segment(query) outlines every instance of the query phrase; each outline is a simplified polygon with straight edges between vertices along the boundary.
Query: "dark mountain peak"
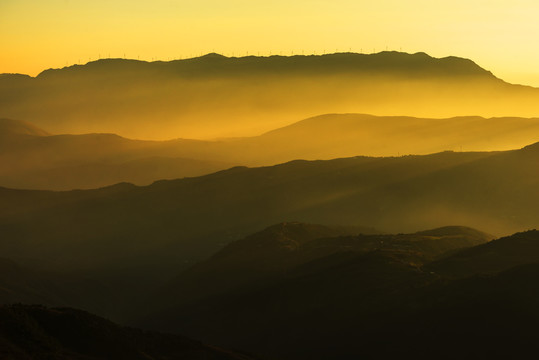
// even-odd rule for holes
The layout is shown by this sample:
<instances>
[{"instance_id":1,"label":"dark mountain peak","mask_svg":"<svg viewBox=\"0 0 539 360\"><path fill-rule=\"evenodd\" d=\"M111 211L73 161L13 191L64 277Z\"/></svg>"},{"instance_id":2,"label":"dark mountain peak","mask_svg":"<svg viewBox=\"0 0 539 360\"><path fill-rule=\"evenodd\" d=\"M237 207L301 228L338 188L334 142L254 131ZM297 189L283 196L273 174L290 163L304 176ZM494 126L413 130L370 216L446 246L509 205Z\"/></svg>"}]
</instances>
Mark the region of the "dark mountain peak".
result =
<instances>
[{"instance_id":1,"label":"dark mountain peak","mask_svg":"<svg viewBox=\"0 0 539 360\"><path fill-rule=\"evenodd\" d=\"M227 57L223 55L213 52L199 57L199 59L226 59Z\"/></svg>"}]
</instances>

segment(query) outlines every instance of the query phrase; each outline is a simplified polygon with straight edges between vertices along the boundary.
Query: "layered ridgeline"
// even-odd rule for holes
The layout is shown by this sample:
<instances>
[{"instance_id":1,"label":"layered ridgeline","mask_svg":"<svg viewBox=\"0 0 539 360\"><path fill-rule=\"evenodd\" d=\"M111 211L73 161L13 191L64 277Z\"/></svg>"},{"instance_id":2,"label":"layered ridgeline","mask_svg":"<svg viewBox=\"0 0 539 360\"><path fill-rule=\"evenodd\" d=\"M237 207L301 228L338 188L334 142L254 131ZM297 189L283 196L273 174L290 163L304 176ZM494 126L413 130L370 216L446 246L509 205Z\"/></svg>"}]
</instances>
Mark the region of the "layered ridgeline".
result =
<instances>
[{"instance_id":1,"label":"layered ridgeline","mask_svg":"<svg viewBox=\"0 0 539 360\"><path fill-rule=\"evenodd\" d=\"M55 70L47 70L35 77L7 74L0 76L0 117L31 121L53 133L116 133L122 136L147 139L202 138L254 135L312 116L327 113L372 113L382 115L406 114L412 116L443 117L463 115L498 116L537 116L538 89L507 84L469 60L455 57L437 59L422 53L412 54L393 52L383 52L375 55L344 53L316 56L284 56L231 58L213 54L191 59L150 63L136 60L106 59Z\"/></svg>"},{"instance_id":2,"label":"layered ridgeline","mask_svg":"<svg viewBox=\"0 0 539 360\"><path fill-rule=\"evenodd\" d=\"M328 159L360 155L373 156L396 156L406 154L427 154L446 150L467 151L482 151L505 150L521 147L539 140L539 119L462 117L443 119L431 119L407 117L382 117L360 114L329 114L311 118L253 137L208 141L180 139L167 141L152 141L132 140L111 134L59 135L53 136L28 123L0 118L0 186L16 188L67 190L78 188L96 188L120 182L129 182L139 185L147 185L156 180L198 176L239 165L256 166L275 164L297 159Z\"/></svg>"},{"instance_id":3,"label":"layered ridgeline","mask_svg":"<svg viewBox=\"0 0 539 360\"><path fill-rule=\"evenodd\" d=\"M167 303L168 307L139 321L146 326L177 331L225 346L238 346L275 359L391 358L395 357L429 359L434 354L441 359L525 356L538 349L537 342L539 319L536 303L539 299L539 286L535 280L538 270L539 231L530 231L489 242L490 236L475 230L461 227L446 227L412 234L344 236L309 239L294 235L303 224L283 224L231 244L213 257L185 272L150 299L154 302L159 301ZM447 276L447 264L452 264L452 270L461 269L460 274ZM459 251L446 251L464 246L469 248ZM476 271L467 271L472 263ZM434 256L443 259L432 262Z\"/></svg>"},{"instance_id":4,"label":"layered ridgeline","mask_svg":"<svg viewBox=\"0 0 539 360\"><path fill-rule=\"evenodd\" d=\"M151 359L162 360L173 359L228 360L249 360L253 357L205 345L187 338L174 335L164 334L119 326L107 320L83 311L67 308L47 308L35 305L13 305L11 306L0 306L0 358L5 359L20 360L39 359L62 360L68 359L77 360L96 360L115 359L136 360Z\"/></svg>"},{"instance_id":5,"label":"layered ridgeline","mask_svg":"<svg viewBox=\"0 0 539 360\"><path fill-rule=\"evenodd\" d=\"M0 119L0 186L19 188L59 190L67 190L83 188L96 188L123 182L129 182L141 185L147 185L159 179L171 179L203 175L231 167L237 163L213 160L219 158L223 159L228 157L207 155L194 158L185 156L197 155L197 151L190 151L193 147L203 154L206 144L202 142L183 140L157 142L126 139L114 134L51 135L26 122L4 119Z\"/></svg>"},{"instance_id":6,"label":"layered ridgeline","mask_svg":"<svg viewBox=\"0 0 539 360\"><path fill-rule=\"evenodd\" d=\"M324 161L294 161L276 166L255 168L238 167L200 177L158 182L146 187L123 184L95 190L59 192L15 190L0 188L0 251L5 257L30 261L46 260L53 266L89 270L106 267L119 269L138 268L141 274L205 257L229 241L275 223L293 220L315 223L368 226L390 232L414 231L452 224L459 224L487 230L495 235L504 235L538 226L539 198L539 143L519 150L500 152L446 152L423 156L407 156L387 158L356 157Z\"/></svg>"}]
</instances>

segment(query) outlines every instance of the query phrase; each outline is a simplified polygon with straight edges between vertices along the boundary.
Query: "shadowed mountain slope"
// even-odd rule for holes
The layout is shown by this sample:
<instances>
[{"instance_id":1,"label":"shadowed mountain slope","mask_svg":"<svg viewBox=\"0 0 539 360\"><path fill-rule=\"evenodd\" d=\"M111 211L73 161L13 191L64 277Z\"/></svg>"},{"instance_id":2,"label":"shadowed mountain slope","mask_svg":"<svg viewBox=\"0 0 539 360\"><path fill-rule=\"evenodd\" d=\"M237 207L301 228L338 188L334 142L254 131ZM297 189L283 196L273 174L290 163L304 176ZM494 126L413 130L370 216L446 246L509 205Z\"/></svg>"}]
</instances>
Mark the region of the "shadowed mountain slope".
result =
<instances>
[{"instance_id":1,"label":"shadowed mountain slope","mask_svg":"<svg viewBox=\"0 0 539 360\"><path fill-rule=\"evenodd\" d=\"M277 166L248 169L240 167L197 178L158 182L146 187L123 185L96 190L63 192L49 192L0 189L3 201L0 205L0 249L5 256L16 260L20 258L48 258L57 264L87 268L133 264L157 267L195 259L207 256L228 242L270 225L291 219L303 222L362 226L366 224L385 231L413 231L456 223L488 230L494 234L503 234L538 227L537 218L539 200L539 148L537 144L520 150L494 153L457 153L447 152L425 156L409 156L393 158L351 158L326 161L295 161Z\"/></svg>"},{"instance_id":2,"label":"shadowed mountain slope","mask_svg":"<svg viewBox=\"0 0 539 360\"><path fill-rule=\"evenodd\" d=\"M251 357L204 345L183 337L122 327L107 320L82 311L68 308L53 308L49 309L39 306L11 305L13 306L0 306L0 357L4 359L20 360L39 359L61 360L70 359L82 360L117 359L162 359L247 360Z\"/></svg>"},{"instance_id":3,"label":"shadowed mountain slope","mask_svg":"<svg viewBox=\"0 0 539 360\"><path fill-rule=\"evenodd\" d=\"M333 244L333 249L320 252L318 257L291 264L287 271L271 278L253 280L252 284L189 302L176 301L176 306L142 321L148 326L178 331L226 346L235 346L240 343L245 349L281 359L347 359L412 358L429 359L434 354L441 359L525 356L538 348L536 341L539 318L536 303L539 299L539 286L536 280L539 264L523 255L520 264L530 261L528 265L508 267L504 255L508 250L511 258L530 250L528 243L539 240L538 231L521 233L484 244L491 237L472 229L461 227L445 227L413 234L348 236L316 239L302 244L295 252L310 252L313 247L320 248ZM489 253L498 253L498 258L474 257L474 264L490 266L494 263L507 270L498 273L451 280L431 271L436 263L427 263L434 253L424 247L424 243L445 243L452 246L475 245L447 258L451 259L465 253L482 252L491 246ZM208 268L207 279L231 276L224 268L208 266L243 243L251 242L252 247L258 247L261 232L231 245L199 266ZM258 272L260 261L253 261L243 269L243 273ZM182 282L176 282L177 294L188 298L192 289L185 288L181 291ZM467 263L454 263L456 269L462 264L466 270ZM191 277L193 272L188 271L181 276Z\"/></svg>"},{"instance_id":4,"label":"shadowed mountain slope","mask_svg":"<svg viewBox=\"0 0 539 360\"><path fill-rule=\"evenodd\" d=\"M379 322L393 321L383 313L399 307L408 313L407 305L415 303L417 294L424 294L421 289L441 283L438 275L421 269L422 264L446 251L485 243L493 237L479 231L464 227L445 227L411 234L323 237L309 240L292 230L286 238L274 230L288 229L289 224L280 224L229 245L209 259L187 271L152 298L154 302L168 302L168 308L141 321L145 326L187 333L195 337L235 346L240 343L247 349L278 358L346 358L357 351L360 358L374 350L368 342L376 339L368 332L383 329ZM292 229L310 229L313 225L291 224ZM383 337L389 344L399 341L397 336L391 338ZM354 338L357 345L349 343Z\"/></svg>"},{"instance_id":5,"label":"shadowed mountain slope","mask_svg":"<svg viewBox=\"0 0 539 360\"><path fill-rule=\"evenodd\" d=\"M171 283L163 292L162 296L158 296L151 302L156 303L172 304L199 299L212 294L217 294L250 285L255 282L270 279L276 276L281 276L292 267L307 260L302 259L303 248L317 239L357 234L362 233L368 234L377 233L376 229L357 227L342 227L288 222L271 226L245 238L231 243L215 254L211 258L192 267Z\"/></svg>"},{"instance_id":6,"label":"shadowed mountain slope","mask_svg":"<svg viewBox=\"0 0 539 360\"><path fill-rule=\"evenodd\" d=\"M491 240L492 236L470 228L453 226L418 233L393 235L373 234L374 229L328 227L319 225L296 223L282 223L271 227L242 239L231 243L208 259L183 272L179 277L171 282L157 295L151 297L152 308L177 307L182 304L193 304L210 297L228 293L250 291L254 288L263 287L285 278L299 266L304 273L325 262L319 259L332 258L335 254L348 253L365 253L380 251L385 254L394 254L395 258L407 258L409 263L417 266L448 251L481 244Z\"/></svg>"},{"instance_id":7,"label":"shadowed mountain slope","mask_svg":"<svg viewBox=\"0 0 539 360\"><path fill-rule=\"evenodd\" d=\"M407 114L411 116L441 117L474 114L485 116L503 116L508 113L518 116L537 116L538 89L506 84L468 59L453 57L435 59L423 53L411 54L392 52L384 52L370 55L346 53L317 56L283 56L229 58L217 55L174 61L149 63L135 60L107 59L61 69L45 71L35 78L5 75L0 78L0 116L31 121L55 133L114 133L133 138L167 139L174 138L209 138L253 135L292 123L298 119L326 113L374 113L382 115Z\"/></svg>"}]
</instances>

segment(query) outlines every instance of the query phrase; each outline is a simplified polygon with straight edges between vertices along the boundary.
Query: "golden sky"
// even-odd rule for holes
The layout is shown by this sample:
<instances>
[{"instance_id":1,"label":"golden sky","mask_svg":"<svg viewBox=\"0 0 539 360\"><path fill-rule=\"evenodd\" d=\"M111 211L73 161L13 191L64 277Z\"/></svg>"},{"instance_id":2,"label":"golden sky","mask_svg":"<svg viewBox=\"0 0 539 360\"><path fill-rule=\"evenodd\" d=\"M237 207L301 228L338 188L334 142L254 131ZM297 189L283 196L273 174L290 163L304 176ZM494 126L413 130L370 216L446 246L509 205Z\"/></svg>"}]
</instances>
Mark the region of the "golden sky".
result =
<instances>
[{"instance_id":1,"label":"golden sky","mask_svg":"<svg viewBox=\"0 0 539 360\"><path fill-rule=\"evenodd\" d=\"M0 0L0 72L16 72L34 75L47 68L83 63L102 57L119 57L166 60L196 56L210 52L216 52L229 56L315 53L349 51L370 53L385 50L400 50L412 53L422 51L436 57L453 55L470 58L506 81L539 86L539 47L536 42L539 37L539 0L445 0L375 0L150 0Z\"/></svg>"}]
</instances>

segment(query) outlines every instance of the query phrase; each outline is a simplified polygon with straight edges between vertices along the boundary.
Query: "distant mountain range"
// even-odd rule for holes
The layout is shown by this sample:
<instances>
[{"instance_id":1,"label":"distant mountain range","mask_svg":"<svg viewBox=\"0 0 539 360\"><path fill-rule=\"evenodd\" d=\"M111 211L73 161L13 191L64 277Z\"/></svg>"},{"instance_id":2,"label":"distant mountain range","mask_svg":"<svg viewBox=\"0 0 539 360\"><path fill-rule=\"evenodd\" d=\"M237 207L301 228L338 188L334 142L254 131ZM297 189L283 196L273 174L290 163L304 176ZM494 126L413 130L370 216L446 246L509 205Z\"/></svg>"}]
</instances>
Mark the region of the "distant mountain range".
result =
<instances>
[{"instance_id":1,"label":"distant mountain range","mask_svg":"<svg viewBox=\"0 0 539 360\"><path fill-rule=\"evenodd\" d=\"M197 159L182 157L194 153L183 150L192 148L191 143L196 143L199 150L203 150L206 143L186 140L168 141L163 142L131 140L112 134L57 135L51 135L28 123L0 118L0 185L18 188L31 188L57 190L66 190L84 188L97 188L123 182L130 182L142 185L147 185L159 179L171 179L203 175L231 167L237 163L211 160L212 155ZM215 158L225 158L216 155Z\"/></svg>"},{"instance_id":2,"label":"distant mountain range","mask_svg":"<svg viewBox=\"0 0 539 360\"><path fill-rule=\"evenodd\" d=\"M106 59L56 70L47 70L35 77L7 74L0 75L0 117L29 121L54 133L116 133L122 136L141 139L208 138L255 135L290 124L298 120L325 113L371 113L381 115L405 114L422 117L446 117L462 115L501 116L538 116L539 89L507 84L469 60L455 57L436 59L423 53L411 54L395 52L369 54L344 53L315 56L283 56L229 58L215 54L192 59L150 63L132 60Z\"/></svg>"},{"instance_id":3,"label":"distant mountain range","mask_svg":"<svg viewBox=\"0 0 539 360\"><path fill-rule=\"evenodd\" d=\"M19 188L61 190L96 188L123 182L129 182L139 185L147 185L157 180L198 176L229 168L236 165L258 166L275 164L298 159L310 160L339 158L359 155L374 156L395 156L407 154L425 154L447 150L466 151L505 150L521 147L539 140L539 119L462 117L445 119L428 119L408 117L382 117L360 114L329 114L311 118L253 137L206 141L181 139L166 141L153 141L131 140L112 134L52 135L27 122L0 119L0 186Z\"/></svg>"}]
</instances>

